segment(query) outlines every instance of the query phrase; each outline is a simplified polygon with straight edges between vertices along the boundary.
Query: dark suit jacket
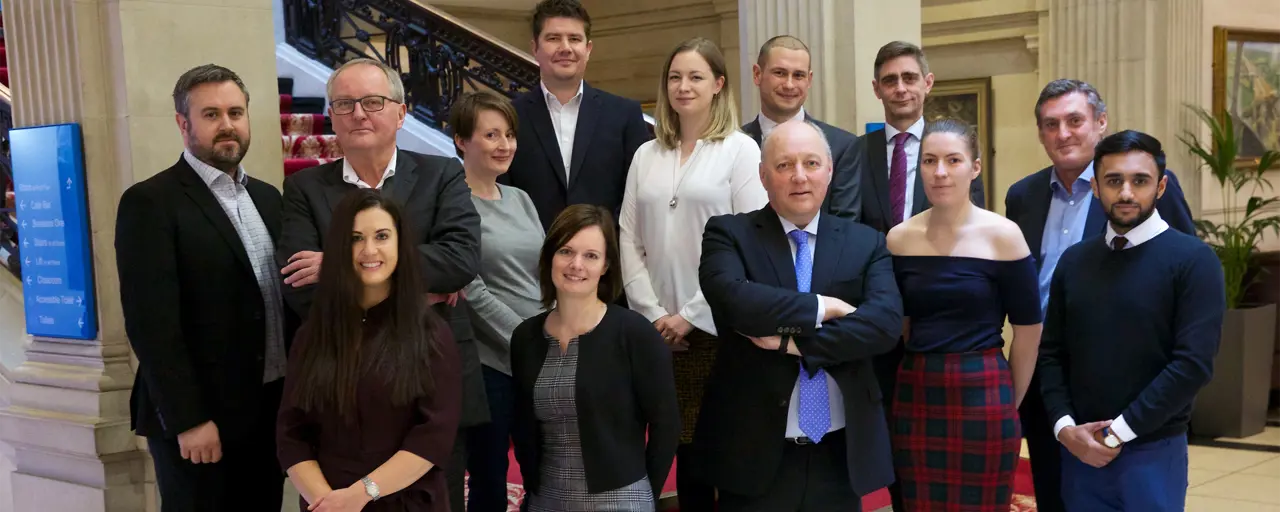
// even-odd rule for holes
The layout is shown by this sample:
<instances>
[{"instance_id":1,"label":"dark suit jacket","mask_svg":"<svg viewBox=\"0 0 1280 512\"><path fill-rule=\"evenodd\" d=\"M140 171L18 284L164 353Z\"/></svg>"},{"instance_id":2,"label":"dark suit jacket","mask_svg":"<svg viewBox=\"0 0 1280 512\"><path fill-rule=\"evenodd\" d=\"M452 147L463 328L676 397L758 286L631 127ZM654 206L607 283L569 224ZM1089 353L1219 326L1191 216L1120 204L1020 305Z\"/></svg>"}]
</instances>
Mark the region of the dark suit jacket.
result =
<instances>
[{"instance_id":1,"label":"dark suit jacket","mask_svg":"<svg viewBox=\"0 0 1280 512\"><path fill-rule=\"evenodd\" d=\"M656 500L660 496L676 452L681 428L670 350L652 324L640 314L618 305L609 305L606 314L597 327L580 337L576 379L574 384L583 463L588 491L598 493L628 485L647 475ZM543 437L533 404L534 388L549 351L544 328L548 313L543 313L521 323L512 334L512 374L514 383L515 409L512 437L526 488L531 494L539 491Z\"/></svg>"},{"instance_id":2,"label":"dark suit jacket","mask_svg":"<svg viewBox=\"0 0 1280 512\"><path fill-rule=\"evenodd\" d=\"M722 345L708 379L694 442L707 455L707 475L715 486L740 495L758 496L771 486L783 455L789 400L799 372L796 357L760 349L743 336L794 336L806 368L824 368L840 387L844 400L850 483L854 491L863 496L894 481L886 422L881 404L882 396L870 359L891 349L901 335L903 310L884 236L861 224L830 215L819 217L810 293L798 293L789 242L771 206L753 213L712 217L705 228L699 276L701 288L712 310ZM816 293L839 298L858 308L854 314L824 323L820 329L814 326L818 317Z\"/></svg>"},{"instance_id":3,"label":"dark suit jacket","mask_svg":"<svg viewBox=\"0 0 1280 512\"><path fill-rule=\"evenodd\" d=\"M847 131L821 122L806 114L806 119L822 129L832 152L833 162L833 176L823 204L822 212L860 222L862 215L862 170L865 160L863 156L865 150L862 139ZM759 145L763 146L761 128L758 118L742 126L742 131L751 136Z\"/></svg>"},{"instance_id":4,"label":"dark suit jacket","mask_svg":"<svg viewBox=\"0 0 1280 512\"><path fill-rule=\"evenodd\" d=\"M622 203L627 174L634 154L640 145L653 138L638 103L594 88L584 82L569 171L567 178L556 134L541 87L516 98L514 103L519 119L518 148L508 171L499 178L499 182L522 189L531 197L545 230L565 207L575 204L592 204L609 208L616 221Z\"/></svg>"},{"instance_id":5,"label":"dark suit jacket","mask_svg":"<svg viewBox=\"0 0 1280 512\"><path fill-rule=\"evenodd\" d=\"M399 150L394 174L383 187L401 207L413 230L408 236L417 241L427 291L434 293L452 293L460 290L476 276L479 269L480 217L474 208L460 163L454 158L432 156ZM328 233L334 209L344 196L358 188L342 179L342 159L297 172L286 179L284 185L283 235L277 247L276 261L283 267L287 265L288 258L299 251L322 251L323 239ZM464 299L460 299L457 306L437 305L435 311L448 321L463 363L463 402L462 425L469 426L486 422L489 418L477 350ZM297 288L282 284L285 300L304 320L310 309L314 285Z\"/></svg>"},{"instance_id":6,"label":"dark suit jacket","mask_svg":"<svg viewBox=\"0 0 1280 512\"><path fill-rule=\"evenodd\" d=\"M128 188L120 200L116 226L115 245L126 333L140 362L131 396L132 426L138 435L171 438L207 421L215 421L223 440L246 435L257 417L262 396L266 329L266 309L250 260L238 234L214 194L185 159L180 158L174 166ZM275 188L250 176L246 188L273 240L281 234L281 195ZM290 343L298 319L284 307L285 343Z\"/></svg>"},{"instance_id":7,"label":"dark suit jacket","mask_svg":"<svg viewBox=\"0 0 1280 512\"><path fill-rule=\"evenodd\" d=\"M860 136L866 149L865 167L862 173L863 185L862 217L861 222L887 234L890 228L896 224L893 219L889 185L889 173L887 140L885 130L881 129ZM907 185L913 188L913 204L909 206L912 215L919 214L931 206L926 195L921 173L917 170L915 182ZM980 177L971 182L970 191L970 198L973 203L981 207L986 208L983 181ZM919 159L914 165L919 169Z\"/></svg>"},{"instance_id":8,"label":"dark suit jacket","mask_svg":"<svg viewBox=\"0 0 1280 512\"><path fill-rule=\"evenodd\" d=\"M1018 224L1030 248L1038 270L1044 261L1041 251L1043 235L1052 197L1050 185L1053 167L1049 166L1020 180L1010 187L1005 198L1006 217ZM1162 218L1174 229L1195 236L1196 232L1189 208L1177 178L1172 171L1166 171L1168 178L1165 192L1156 205ZM1100 201L1096 197L1091 200L1091 205L1087 216L1083 238L1105 233L1107 218Z\"/></svg>"}]
</instances>

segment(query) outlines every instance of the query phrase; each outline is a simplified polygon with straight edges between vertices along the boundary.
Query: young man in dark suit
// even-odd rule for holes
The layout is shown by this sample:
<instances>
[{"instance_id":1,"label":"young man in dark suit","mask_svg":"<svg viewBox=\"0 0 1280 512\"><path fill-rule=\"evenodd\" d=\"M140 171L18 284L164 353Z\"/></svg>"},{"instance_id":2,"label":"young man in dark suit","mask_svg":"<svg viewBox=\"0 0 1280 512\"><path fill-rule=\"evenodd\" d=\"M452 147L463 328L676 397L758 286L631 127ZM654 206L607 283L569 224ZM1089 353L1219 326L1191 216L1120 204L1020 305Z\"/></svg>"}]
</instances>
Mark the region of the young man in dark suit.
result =
<instances>
[{"instance_id":1,"label":"young man in dark suit","mask_svg":"<svg viewBox=\"0 0 1280 512\"><path fill-rule=\"evenodd\" d=\"M1106 213L1100 201L1093 197L1089 182L1095 177L1094 163L1095 147L1106 132L1108 120L1105 103L1093 86L1079 80L1061 79L1049 83L1042 91L1035 108L1040 140L1053 165L1022 179L1010 187L1005 200L1006 216L1019 225L1036 261L1039 272L1041 308L1048 308L1050 280L1064 251L1084 239L1105 232ZM1040 392L1040 372L1036 371L1020 410L1023 432L1028 445L1038 507L1045 512L1065 511L1061 491L1061 452L1053 434ZM1167 185L1155 204L1161 216L1175 230L1194 235L1194 227L1189 210L1176 176L1170 171L1166 171Z\"/></svg>"},{"instance_id":2,"label":"young man in dark suit","mask_svg":"<svg viewBox=\"0 0 1280 512\"><path fill-rule=\"evenodd\" d=\"M425 285L436 311L449 322L463 364L462 413L454 460L447 466L453 510L463 510L466 428L490 421L478 354L464 298L458 292L479 273L480 218L473 205L461 165L456 159L424 155L397 149L395 136L406 116L404 88L397 72L377 61L362 59L348 62L335 71L328 82L329 113L345 158L304 170L287 178L284 185L284 233L276 255L285 276L284 295L288 305L305 318L321 266L323 241L328 232L333 209L346 194L358 188L377 188L400 204L406 218L412 219L413 232L404 234L416 240L423 263Z\"/></svg>"},{"instance_id":3,"label":"young man in dark suit","mask_svg":"<svg viewBox=\"0 0 1280 512\"><path fill-rule=\"evenodd\" d=\"M181 75L173 91L177 122L187 148L174 166L128 188L119 202L115 244L126 332L139 364L131 398L132 426L136 433L148 439L163 511L220 511L242 507L249 495L256 510L280 509L284 476L275 457L275 428L289 345L297 320L282 303L274 249L281 232L281 195L274 187L249 176L240 164L250 144L247 90L239 77L228 69L210 64L194 68Z\"/></svg>"},{"instance_id":4,"label":"young man in dark suit","mask_svg":"<svg viewBox=\"0 0 1280 512\"><path fill-rule=\"evenodd\" d=\"M760 93L761 111L757 118L743 126L742 130L760 144L778 123L799 119L810 121L821 128L833 152L833 178L823 205L823 212L857 222L861 220L861 188L864 148L860 138L844 130L818 121L804 111L803 106L812 83L813 74L809 49L800 39L787 35L781 35L769 39L760 48L757 63L753 65L753 80Z\"/></svg>"},{"instance_id":5,"label":"young man in dark suit","mask_svg":"<svg viewBox=\"0 0 1280 512\"><path fill-rule=\"evenodd\" d=\"M924 52L916 45L901 41L893 41L880 48L875 59L873 90L883 104L886 123L884 129L870 132L859 137L865 148L866 159L862 173L862 211L861 222L885 234L896 225L930 207L919 172L920 146L925 125L924 102L933 85L934 77L929 68ZM895 388L897 371L903 355L903 348L900 342L891 351L875 359L875 367L882 389L889 393ZM970 200L979 207L985 207L985 198L981 179L971 181ZM894 510L903 510L899 485L895 482L889 488ZM884 401L886 408L892 401Z\"/></svg>"},{"instance_id":6,"label":"young man in dark suit","mask_svg":"<svg viewBox=\"0 0 1280 512\"><path fill-rule=\"evenodd\" d=\"M819 127L800 119L780 124L765 141L760 172L770 205L751 213L712 217L704 233L699 279L722 340L721 351L710 374L694 441L707 456L707 477L719 490L720 511L819 512L856 510L861 497L893 482L888 430L881 404L882 393L872 370L871 358L892 349L902 331L902 306L884 236L866 226L820 211L832 173L830 150Z\"/></svg>"},{"instance_id":7,"label":"young man in dark suit","mask_svg":"<svg viewBox=\"0 0 1280 512\"><path fill-rule=\"evenodd\" d=\"M1194 397L1212 376L1226 305L1223 269L1213 250L1197 237L1172 229L1155 204L1169 192L1164 153L1158 140L1141 132L1125 131L1107 137L1097 145L1091 191L1108 220L1104 233L1095 233L1066 250L1052 276L1039 362L1043 399L1055 437L1069 453L1062 456L1062 497L1067 510L1110 511L1132 510L1167 512L1184 510L1188 481L1187 429Z\"/></svg>"},{"instance_id":8,"label":"young man in dark suit","mask_svg":"<svg viewBox=\"0 0 1280 512\"><path fill-rule=\"evenodd\" d=\"M545 229L566 206L574 204L593 204L606 207L618 218L628 172L635 150L653 137L638 103L594 88L583 81L592 46L590 39L591 23L588 13L577 0L544 0L536 6L532 18L533 37L532 52L540 66L541 86L513 100L519 118L518 147L508 172L499 178L499 182L525 190L532 200Z\"/></svg>"}]
</instances>

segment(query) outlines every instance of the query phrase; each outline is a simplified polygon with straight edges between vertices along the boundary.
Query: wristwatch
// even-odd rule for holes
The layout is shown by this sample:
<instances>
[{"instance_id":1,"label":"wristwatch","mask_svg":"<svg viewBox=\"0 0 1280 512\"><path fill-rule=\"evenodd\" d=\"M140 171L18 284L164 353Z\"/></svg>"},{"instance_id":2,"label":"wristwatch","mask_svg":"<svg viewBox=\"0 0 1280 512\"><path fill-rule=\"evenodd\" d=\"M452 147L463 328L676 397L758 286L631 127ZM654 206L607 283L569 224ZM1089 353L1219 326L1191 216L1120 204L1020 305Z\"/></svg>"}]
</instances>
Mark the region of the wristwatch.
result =
<instances>
[{"instance_id":1,"label":"wristwatch","mask_svg":"<svg viewBox=\"0 0 1280 512\"><path fill-rule=\"evenodd\" d=\"M1123 444L1119 437L1110 428L1104 427L1102 432L1104 437L1103 440L1104 445L1110 448L1116 448Z\"/></svg>"},{"instance_id":2,"label":"wristwatch","mask_svg":"<svg viewBox=\"0 0 1280 512\"><path fill-rule=\"evenodd\" d=\"M377 484L368 477L367 476L360 479L365 489L366 494L370 497L372 501L377 501L380 497L380 492Z\"/></svg>"}]
</instances>

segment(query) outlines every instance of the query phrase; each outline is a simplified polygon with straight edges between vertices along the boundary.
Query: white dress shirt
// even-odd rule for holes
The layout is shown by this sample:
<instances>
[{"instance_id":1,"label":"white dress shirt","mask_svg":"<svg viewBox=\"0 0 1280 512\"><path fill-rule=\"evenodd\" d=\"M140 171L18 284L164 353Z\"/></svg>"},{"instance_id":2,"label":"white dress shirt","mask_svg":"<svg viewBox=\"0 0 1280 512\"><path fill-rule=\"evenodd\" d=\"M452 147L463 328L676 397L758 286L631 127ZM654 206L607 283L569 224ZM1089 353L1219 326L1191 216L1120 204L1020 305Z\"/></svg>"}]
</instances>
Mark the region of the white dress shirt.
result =
<instances>
[{"instance_id":1,"label":"white dress shirt","mask_svg":"<svg viewBox=\"0 0 1280 512\"><path fill-rule=\"evenodd\" d=\"M824 373L827 383L830 414L830 426L827 432L831 432L844 428L846 424L843 397L841 390L832 376L828 373ZM798 420L798 409L800 397L799 384L798 379L793 388L788 405L787 420L785 438L807 437L800 427ZM814 262L813 258L815 254L818 226L820 213L802 229L808 234L807 250L810 254L810 261ZM784 233L789 233L799 227L779 215ZM797 247L796 243L787 236L794 264L796 257ZM818 303L818 320L820 328L824 309L822 300L819 296ZM785 337L783 343L788 341Z\"/></svg>"},{"instance_id":2,"label":"white dress shirt","mask_svg":"<svg viewBox=\"0 0 1280 512\"><path fill-rule=\"evenodd\" d=\"M562 104L554 94L546 87L545 82L541 82L541 89L544 95L558 143L567 179L570 172L572 152L584 88L584 82L580 81L577 93L568 103Z\"/></svg>"},{"instance_id":3,"label":"white dress shirt","mask_svg":"<svg viewBox=\"0 0 1280 512\"><path fill-rule=\"evenodd\" d=\"M248 177L243 167L238 168L234 179L230 175L203 162L185 150L182 157L196 172L214 195L236 231L247 254L264 303L266 332L265 338L263 383L271 383L285 376L287 364L287 353L285 346L283 303L280 298L281 277L274 259L275 247L271 236L246 187Z\"/></svg>"},{"instance_id":4,"label":"white dress shirt","mask_svg":"<svg viewBox=\"0 0 1280 512\"><path fill-rule=\"evenodd\" d=\"M359 188L366 189L371 188L381 190L387 179L394 177L398 154L398 148L393 154L376 186L372 186L360 179L354 169L346 158L342 158L343 172L342 177L344 182L355 185Z\"/></svg>"},{"instance_id":5,"label":"white dress shirt","mask_svg":"<svg viewBox=\"0 0 1280 512\"><path fill-rule=\"evenodd\" d=\"M903 218L897 220L902 221L909 219L912 215L914 201L915 185L918 174L918 168L920 149L924 126L924 118L921 117L905 131L911 134L903 145L906 153L906 185ZM887 149L886 154L888 175L891 179L895 143L894 139L900 131L886 123L885 130Z\"/></svg>"},{"instance_id":6,"label":"white dress shirt","mask_svg":"<svg viewBox=\"0 0 1280 512\"><path fill-rule=\"evenodd\" d=\"M1158 210L1153 210L1152 215L1140 224L1123 235L1127 242L1123 250L1127 250L1142 244L1156 237L1170 227L1161 217ZM1122 415L1113 420L1110 428L1122 442L1128 443L1137 437ZM1054 434L1056 439L1062 429L1069 426L1076 426L1076 422L1070 414L1059 419L1054 426ZM1105 237L1105 242L1109 248L1114 238L1119 235L1114 229L1110 222L1108 222Z\"/></svg>"},{"instance_id":7,"label":"white dress shirt","mask_svg":"<svg viewBox=\"0 0 1280 512\"><path fill-rule=\"evenodd\" d=\"M710 309L700 289L698 272L704 226L712 216L749 212L762 208L769 201L759 178L760 149L750 137L738 130L721 141L699 140L685 163L680 164L680 149L665 149L655 139L645 143L635 152L628 175L620 215L620 259L629 306L652 322L669 314L678 314L698 329L714 335L716 331Z\"/></svg>"},{"instance_id":8,"label":"white dress shirt","mask_svg":"<svg viewBox=\"0 0 1280 512\"><path fill-rule=\"evenodd\" d=\"M761 112L758 114L757 118L761 131L761 143L762 145L769 135L780 123L776 123ZM805 112L802 106L798 113L787 121L800 120L805 120Z\"/></svg>"}]
</instances>

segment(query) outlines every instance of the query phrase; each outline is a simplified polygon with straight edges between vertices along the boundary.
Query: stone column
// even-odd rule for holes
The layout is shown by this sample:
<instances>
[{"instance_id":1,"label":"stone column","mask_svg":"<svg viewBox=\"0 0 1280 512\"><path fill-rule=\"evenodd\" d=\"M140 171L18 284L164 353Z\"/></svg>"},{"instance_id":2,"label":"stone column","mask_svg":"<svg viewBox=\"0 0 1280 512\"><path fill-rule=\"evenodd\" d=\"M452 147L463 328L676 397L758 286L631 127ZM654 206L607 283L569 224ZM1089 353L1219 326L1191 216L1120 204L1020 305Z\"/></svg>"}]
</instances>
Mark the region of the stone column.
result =
<instances>
[{"instance_id":1,"label":"stone column","mask_svg":"<svg viewBox=\"0 0 1280 512\"><path fill-rule=\"evenodd\" d=\"M739 32L743 90L743 120L753 119L759 112L759 97L752 84L752 65L756 63L759 48L766 40L777 35L790 34L803 40L810 48L815 77L805 108L814 117L857 134L865 132L865 122L883 122L883 109L873 92L875 54L883 44L896 40L904 40L919 44L921 40L921 0L884 1L880 0L738 0Z\"/></svg>"},{"instance_id":2,"label":"stone column","mask_svg":"<svg viewBox=\"0 0 1280 512\"><path fill-rule=\"evenodd\" d=\"M1211 70L1199 66L1198 56L1204 47L1202 30L1203 0L1047 0L1048 16L1042 25L1047 41L1041 48L1042 79L1073 78L1089 82L1099 90L1108 106L1110 132L1133 128L1160 138L1167 156L1168 167L1178 173L1194 213L1199 211L1200 179L1196 179L1196 162L1177 138L1189 131L1201 133L1199 121L1183 104L1201 104L1203 76Z\"/></svg>"},{"instance_id":3,"label":"stone column","mask_svg":"<svg viewBox=\"0 0 1280 512\"><path fill-rule=\"evenodd\" d=\"M123 189L174 164L183 147L175 122L171 91L179 74L197 65L215 61L238 72L250 88L252 129L258 140L244 162L250 173L278 186L283 179L271 0L190 0L179 4L133 0L5 0L4 6L6 41L9 53L16 127L78 122L83 134L99 323L98 338L90 341L33 338L26 348L26 361L14 371L9 405L0 411L0 438L13 448L12 496L0 496L12 502L14 511L82 512L155 510L156 502L144 443L130 432L128 399L133 378L130 349L124 331L113 246L116 203Z\"/></svg>"}]
</instances>

